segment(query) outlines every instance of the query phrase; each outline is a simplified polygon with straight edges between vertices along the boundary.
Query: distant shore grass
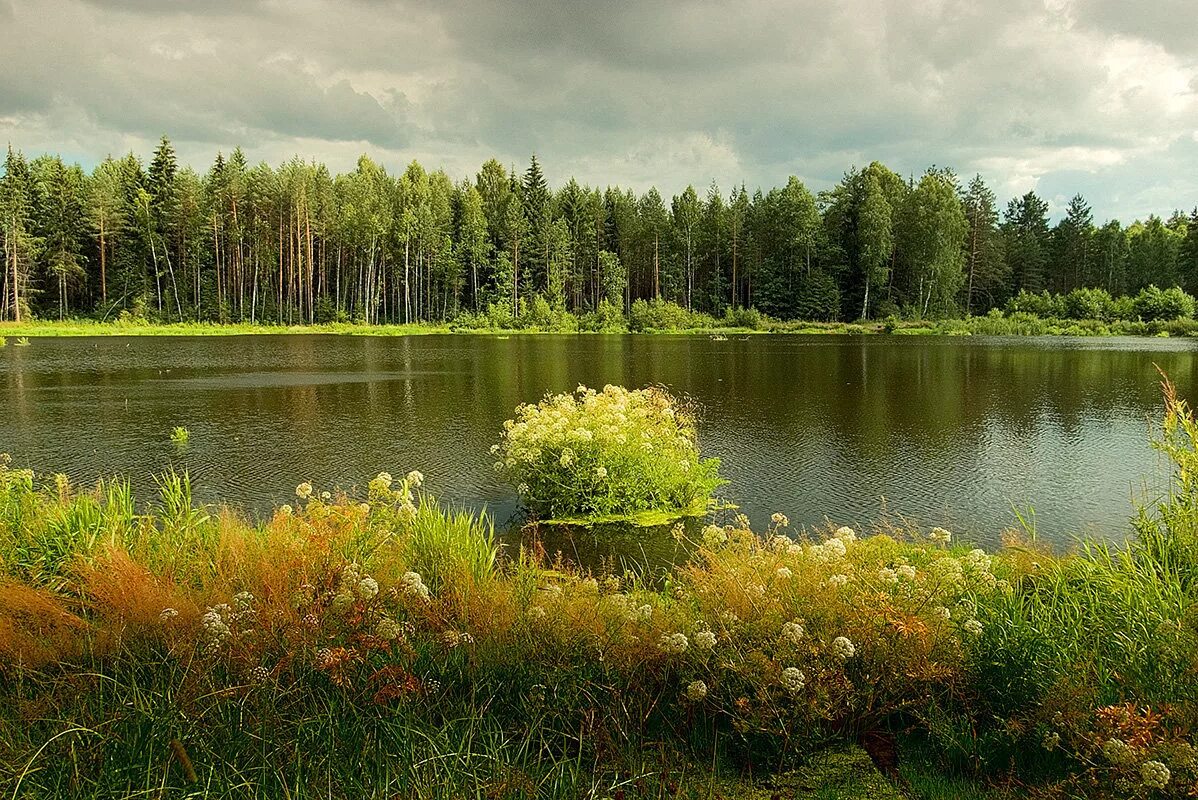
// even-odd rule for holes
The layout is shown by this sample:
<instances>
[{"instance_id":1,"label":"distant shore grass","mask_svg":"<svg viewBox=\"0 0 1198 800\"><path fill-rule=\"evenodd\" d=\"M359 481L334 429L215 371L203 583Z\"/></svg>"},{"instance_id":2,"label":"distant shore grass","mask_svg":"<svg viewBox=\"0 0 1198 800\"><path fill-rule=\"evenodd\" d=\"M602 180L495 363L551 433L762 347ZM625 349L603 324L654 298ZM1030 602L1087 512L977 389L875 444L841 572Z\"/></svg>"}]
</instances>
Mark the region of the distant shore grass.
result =
<instances>
[{"instance_id":1,"label":"distant shore grass","mask_svg":"<svg viewBox=\"0 0 1198 800\"><path fill-rule=\"evenodd\" d=\"M833 335L1032 336L1108 337L1113 336L1174 337L1198 335L1198 322L1189 318L1166 321L1119 321L1046 319L1024 314L1001 316L989 315L963 319L930 321L882 320L863 322L763 321L759 327L709 326L630 330L626 327L597 330L554 327L471 327L455 323L372 324L345 322L289 325L250 323L186 322L176 323L101 321L82 319L58 321L0 322L0 338L110 336L218 336L314 334L387 337L453 333L503 337L530 334L592 334L699 335L742 338L751 334Z\"/></svg>"}]
</instances>

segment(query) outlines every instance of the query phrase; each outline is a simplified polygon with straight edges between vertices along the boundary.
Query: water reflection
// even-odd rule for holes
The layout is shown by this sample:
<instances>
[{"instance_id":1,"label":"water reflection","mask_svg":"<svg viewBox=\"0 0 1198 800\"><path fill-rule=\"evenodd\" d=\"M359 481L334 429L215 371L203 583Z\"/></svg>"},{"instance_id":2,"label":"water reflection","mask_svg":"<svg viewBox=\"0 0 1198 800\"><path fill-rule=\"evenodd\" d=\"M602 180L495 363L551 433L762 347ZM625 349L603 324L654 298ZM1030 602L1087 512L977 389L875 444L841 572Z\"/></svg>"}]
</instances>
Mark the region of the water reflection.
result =
<instances>
[{"instance_id":1,"label":"water reflection","mask_svg":"<svg viewBox=\"0 0 1198 800\"><path fill-rule=\"evenodd\" d=\"M515 405L582 384L663 384L702 405L701 439L706 451L723 459L731 495L758 525L777 510L799 523L818 524L825 518L862 526L886 511L968 531L991 543L1013 519L1012 508L1034 505L1042 535L1061 541L1074 534L1124 535L1132 494L1160 487L1162 467L1147 440L1161 409L1155 364L1168 371L1187 397L1195 385L1194 344L1185 340L762 336L718 342L702 337L514 336L508 339L460 335L391 338L307 336L37 339L31 347L0 350L0 449L40 471L63 471L81 481L112 473L129 474L144 497L153 485L149 476L171 465L191 470L201 499L222 499L257 513L288 499L301 479L325 487L360 485L378 471L425 471L431 489L447 501L490 508L502 522L514 512L513 496L493 475L487 450ZM175 424L191 429L191 445L181 454L168 441Z\"/></svg>"}]
</instances>

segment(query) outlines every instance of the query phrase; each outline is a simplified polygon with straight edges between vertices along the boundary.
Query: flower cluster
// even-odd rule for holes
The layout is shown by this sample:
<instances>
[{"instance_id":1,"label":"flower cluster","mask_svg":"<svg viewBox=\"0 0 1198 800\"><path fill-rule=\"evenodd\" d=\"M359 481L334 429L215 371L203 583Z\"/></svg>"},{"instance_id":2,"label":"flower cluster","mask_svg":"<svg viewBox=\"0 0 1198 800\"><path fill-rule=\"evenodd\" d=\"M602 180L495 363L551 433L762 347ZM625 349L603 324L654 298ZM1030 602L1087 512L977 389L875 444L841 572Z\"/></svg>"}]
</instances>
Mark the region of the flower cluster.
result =
<instances>
[{"instance_id":1,"label":"flower cluster","mask_svg":"<svg viewBox=\"0 0 1198 800\"><path fill-rule=\"evenodd\" d=\"M675 654L682 654L688 649L689 645L688 637L683 633L677 632L670 634L662 634L659 641L659 646L664 652Z\"/></svg>"},{"instance_id":2,"label":"flower cluster","mask_svg":"<svg viewBox=\"0 0 1198 800\"><path fill-rule=\"evenodd\" d=\"M506 421L501 441L492 447L496 471L507 477L530 509L543 516L572 518L634 515L644 511L689 512L705 502L720 483L717 460L700 458L693 417L666 392L655 388L634 390L608 385L600 393L582 386L574 393L548 396L539 403L519 406L514 419Z\"/></svg>"},{"instance_id":3,"label":"flower cluster","mask_svg":"<svg viewBox=\"0 0 1198 800\"><path fill-rule=\"evenodd\" d=\"M363 574L358 564L352 563L343 569L338 579L336 591L333 597L331 607L335 612L345 612L358 601L369 601L378 595L379 585L374 578Z\"/></svg>"},{"instance_id":4,"label":"flower cluster","mask_svg":"<svg viewBox=\"0 0 1198 800\"><path fill-rule=\"evenodd\" d=\"M430 600L430 590L424 582L422 577L418 572L410 571L404 574L400 580L400 586L404 592L425 601Z\"/></svg>"}]
</instances>

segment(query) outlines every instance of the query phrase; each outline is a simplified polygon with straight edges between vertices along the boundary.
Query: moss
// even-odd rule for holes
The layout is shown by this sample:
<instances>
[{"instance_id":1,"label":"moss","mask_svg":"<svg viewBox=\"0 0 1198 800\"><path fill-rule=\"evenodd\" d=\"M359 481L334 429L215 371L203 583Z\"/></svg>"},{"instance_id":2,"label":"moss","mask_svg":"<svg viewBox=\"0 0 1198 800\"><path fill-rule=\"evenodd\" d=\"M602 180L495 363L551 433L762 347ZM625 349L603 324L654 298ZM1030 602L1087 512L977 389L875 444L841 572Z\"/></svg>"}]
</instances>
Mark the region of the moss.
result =
<instances>
[{"instance_id":1,"label":"moss","mask_svg":"<svg viewBox=\"0 0 1198 800\"><path fill-rule=\"evenodd\" d=\"M898 788L878 771L865 751L855 746L844 746L823 751L817 754L801 769L775 775L756 781L733 782L725 786L723 796L731 800L770 800L774 798L793 798L797 800L903 800L903 795Z\"/></svg>"}]
</instances>

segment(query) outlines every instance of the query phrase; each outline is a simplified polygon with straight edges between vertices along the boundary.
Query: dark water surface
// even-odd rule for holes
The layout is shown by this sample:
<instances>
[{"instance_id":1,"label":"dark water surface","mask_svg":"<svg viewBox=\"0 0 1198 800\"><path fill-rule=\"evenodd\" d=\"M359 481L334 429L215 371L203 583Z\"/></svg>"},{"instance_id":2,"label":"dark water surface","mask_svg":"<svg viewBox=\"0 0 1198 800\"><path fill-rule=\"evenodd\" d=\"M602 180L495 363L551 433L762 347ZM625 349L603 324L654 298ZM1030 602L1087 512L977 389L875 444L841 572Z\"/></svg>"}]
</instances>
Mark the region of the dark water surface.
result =
<instances>
[{"instance_id":1,"label":"dark water surface","mask_svg":"<svg viewBox=\"0 0 1198 800\"><path fill-rule=\"evenodd\" d=\"M1080 534L1124 537L1133 499L1160 489L1167 469L1148 443L1162 410L1154 363L1169 371L1184 396L1193 396L1197 343L1187 340L1125 339L765 336L719 341L697 336L510 336L437 335L391 338L281 334L277 336L48 338L0 349L0 452L12 453L14 464L90 482L100 475L127 474L143 499L152 496L152 475L172 465L190 470L199 500L227 502L255 513L294 499L295 484L310 479L318 489L361 486L378 471L423 470L431 490L444 500L493 509L501 522L514 511L514 495L493 474L488 449L517 404L578 386L663 384L702 406L700 437L705 453L721 457L730 495L758 523L779 510L796 522L867 525L886 511L953 528L990 543L1013 521L1012 507L1034 506L1041 535L1060 543ZM191 429L190 445L180 453L168 439L176 424Z\"/></svg>"}]
</instances>

